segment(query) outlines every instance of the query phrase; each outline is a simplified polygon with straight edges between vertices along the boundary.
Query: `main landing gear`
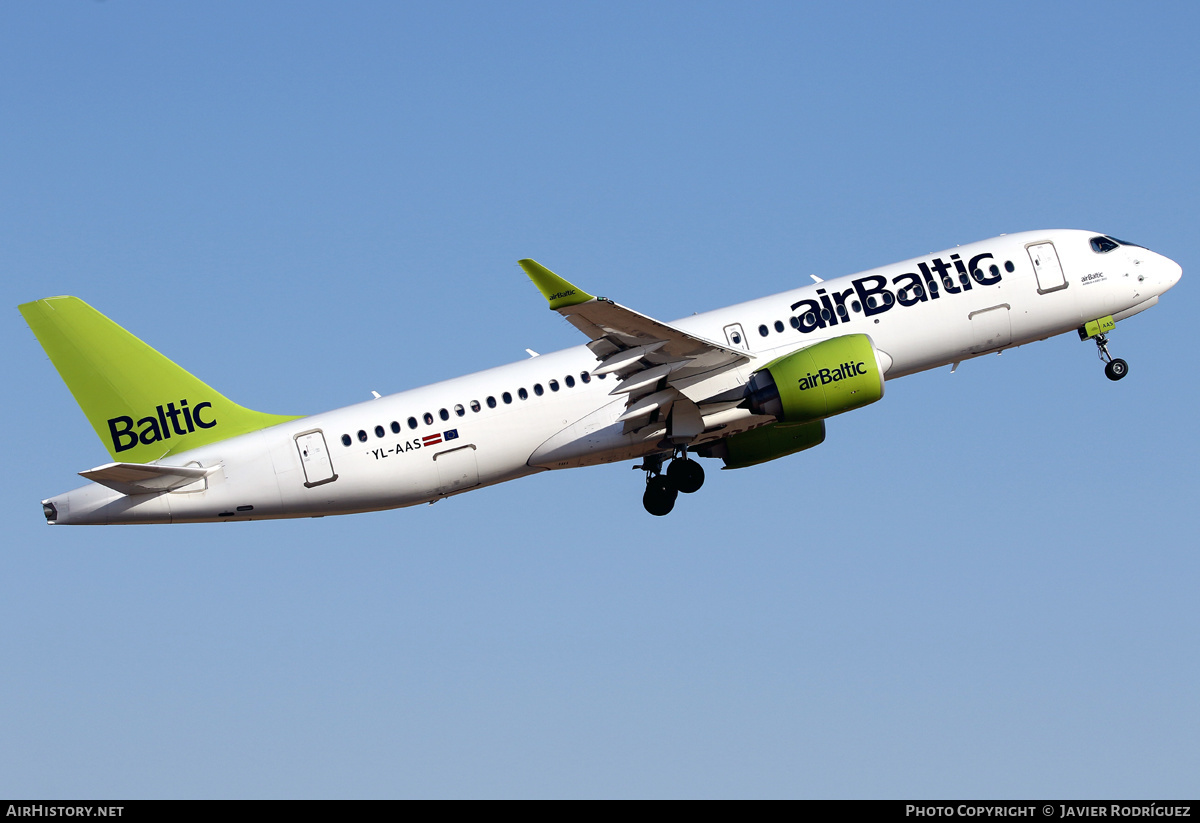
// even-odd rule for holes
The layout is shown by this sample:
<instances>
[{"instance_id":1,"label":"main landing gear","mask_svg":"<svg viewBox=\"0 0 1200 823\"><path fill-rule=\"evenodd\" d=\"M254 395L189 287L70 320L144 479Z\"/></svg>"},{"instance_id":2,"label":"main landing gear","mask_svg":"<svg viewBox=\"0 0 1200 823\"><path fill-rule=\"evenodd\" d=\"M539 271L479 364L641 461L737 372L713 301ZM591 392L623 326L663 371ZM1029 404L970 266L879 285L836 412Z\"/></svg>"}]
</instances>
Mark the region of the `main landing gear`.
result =
<instances>
[{"instance_id":1,"label":"main landing gear","mask_svg":"<svg viewBox=\"0 0 1200 823\"><path fill-rule=\"evenodd\" d=\"M1107 378L1114 381L1122 379L1128 374L1128 364L1123 359L1111 357L1108 350L1108 342L1106 334L1099 334L1094 337L1099 353L1100 359L1105 362L1104 372Z\"/></svg>"},{"instance_id":2,"label":"main landing gear","mask_svg":"<svg viewBox=\"0 0 1200 823\"><path fill-rule=\"evenodd\" d=\"M680 492L689 494L699 490L704 483L704 472L699 463L688 458L684 447L674 454L665 474L662 471L663 455L648 455L636 469L644 469L646 473L646 487L643 497L643 504L646 511L655 516L663 516L670 513Z\"/></svg>"}]
</instances>

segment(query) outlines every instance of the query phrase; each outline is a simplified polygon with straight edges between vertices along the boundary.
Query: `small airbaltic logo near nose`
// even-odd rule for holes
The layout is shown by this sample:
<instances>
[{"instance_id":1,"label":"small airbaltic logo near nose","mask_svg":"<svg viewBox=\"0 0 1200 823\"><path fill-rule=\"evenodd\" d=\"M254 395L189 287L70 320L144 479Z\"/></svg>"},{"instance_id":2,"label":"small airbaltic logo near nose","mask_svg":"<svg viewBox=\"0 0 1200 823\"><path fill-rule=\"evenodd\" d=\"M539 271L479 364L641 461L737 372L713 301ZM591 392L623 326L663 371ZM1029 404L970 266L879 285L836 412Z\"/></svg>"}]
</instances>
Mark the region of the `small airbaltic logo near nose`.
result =
<instances>
[{"instance_id":1,"label":"small airbaltic logo near nose","mask_svg":"<svg viewBox=\"0 0 1200 823\"><path fill-rule=\"evenodd\" d=\"M833 369L822 369L815 373L809 373L799 379L799 390L805 390L819 386L823 386L849 378L867 374L867 370L863 361L856 362L846 362Z\"/></svg>"},{"instance_id":2,"label":"small airbaltic logo near nose","mask_svg":"<svg viewBox=\"0 0 1200 823\"><path fill-rule=\"evenodd\" d=\"M130 416L119 416L107 420L115 452L120 452L133 448L139 444L146 445L171 438L172 434L180 436L193 432L198 428L208 429L217 425L217 419L206 420L201 414L212 408L211 402L205 401L189 407L188 400L179 400L179 408L174 402L156 406L156 416L147 416L137 421L138 431L134 431L135 424Z\"/></svg>"}]
</instances>

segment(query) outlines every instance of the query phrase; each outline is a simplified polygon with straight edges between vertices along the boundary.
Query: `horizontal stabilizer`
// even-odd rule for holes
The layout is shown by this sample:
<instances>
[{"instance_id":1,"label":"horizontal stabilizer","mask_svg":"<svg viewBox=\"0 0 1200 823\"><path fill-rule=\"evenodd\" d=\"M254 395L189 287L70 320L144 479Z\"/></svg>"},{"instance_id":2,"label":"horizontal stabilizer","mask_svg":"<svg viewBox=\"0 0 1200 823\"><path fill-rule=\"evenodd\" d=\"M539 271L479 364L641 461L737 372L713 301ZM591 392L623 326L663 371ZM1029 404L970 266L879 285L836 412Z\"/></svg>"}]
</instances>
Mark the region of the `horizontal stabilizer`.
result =
<instances>
[{"instance_id":1,"label":"horizontal stabilizer","mask_svg":"<svg viewBox=\"0 0 1200 823\"><path fill-rule=\"evenodd\" d=\"M111 463L90 470L79 472L81 476L127 495L156 494L172 490L203 479L212 469L196 466L163 466L151 464Z\"/></svg>"}]
</instances>

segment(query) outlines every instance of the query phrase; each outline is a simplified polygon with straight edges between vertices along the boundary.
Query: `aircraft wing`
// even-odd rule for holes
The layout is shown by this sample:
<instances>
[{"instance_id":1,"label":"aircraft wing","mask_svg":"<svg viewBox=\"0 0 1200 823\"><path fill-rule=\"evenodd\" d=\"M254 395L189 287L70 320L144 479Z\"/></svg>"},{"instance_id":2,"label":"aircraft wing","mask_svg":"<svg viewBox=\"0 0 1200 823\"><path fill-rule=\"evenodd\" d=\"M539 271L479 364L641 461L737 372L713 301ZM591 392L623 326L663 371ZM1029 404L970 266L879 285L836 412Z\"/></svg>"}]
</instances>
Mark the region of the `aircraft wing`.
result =
<instances>
[{"instance_id":1,"label":"aircraft wing","mask_svg":"<svg viewBox=\"0 0 1200 823\"><path fill-rule=\"evenodd\" d=\"M601 362L591 373L598 376L612 374L619 378L610 395L627 395L626 412L619 418L629 432L663 419L677 401L687 401L695 410L688 418L714 410L712 403L697 407L704 397L688 397L687 389L752 359L750 354L695 335L648 317L605 298L590 295L531 259L522 259L519 264L555 310L591 339L587 346ZM737 401L727 401L721 405L735 406Z\"/></svg>"}]
</instances>

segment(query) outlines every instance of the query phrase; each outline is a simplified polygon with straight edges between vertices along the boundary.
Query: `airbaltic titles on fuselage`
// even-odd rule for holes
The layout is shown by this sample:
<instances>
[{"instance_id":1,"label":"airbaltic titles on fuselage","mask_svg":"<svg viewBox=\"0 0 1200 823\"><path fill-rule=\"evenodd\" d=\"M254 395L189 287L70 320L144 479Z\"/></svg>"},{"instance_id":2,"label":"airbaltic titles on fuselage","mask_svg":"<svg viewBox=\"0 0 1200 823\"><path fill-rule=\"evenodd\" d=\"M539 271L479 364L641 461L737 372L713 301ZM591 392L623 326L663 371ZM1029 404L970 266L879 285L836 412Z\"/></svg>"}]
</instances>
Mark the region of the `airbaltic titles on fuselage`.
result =
<instances>
[{"instance_id":1,"label":"airbaltic titles on fuselage","mask_svg":"<svg viewBox=\"0 0 1200 823\"><path fill-rule=\"evenodd\" d=\"M952 295L971 290L974 284L989 286L998 284L1002 279L1001 268L993 263L984 270L983 261L995 258L991 252L985 252L974 256L965 265L958 254L951 254L949 264L938 257L916 263L920 272L907 272L894 276L890 282L881 274L867 274L851 280L851 288L829 292L824 288L817 288L817 299L807 298L791 304L793 327L803 334L852 320L851 309L868 317L886 312L896 305L908 307L940 297L939 288ZM1012 262L1005 262L1004 269L1010 273L1014 270ZM851 307L847 307L846 300L853 295L856 299Z\"/></svg>"},{"instance_id":2,"label":"airbaltic titles on fuselage","mask_svg":"<svg viewBox=\"0 0 1200 823\"><path fill-rule=\"evenodd\" d=\"M202 411L212 407L211 401L200 402L189 408L188 400L184 399L179 402L179 409L173 402L155 407L156 416L149 416L139 419L136 424L140 431L134 432L134 420L128 416L118 416L107 420L115 452L120 452L133 448L139 444L146 445L171 438L172 434L180 436L193 432L198 428L209 429L217 425L217 419L205 420L201 415ZM182 416L183 425L179 422Z\"/></svg>"}]
</instances>

